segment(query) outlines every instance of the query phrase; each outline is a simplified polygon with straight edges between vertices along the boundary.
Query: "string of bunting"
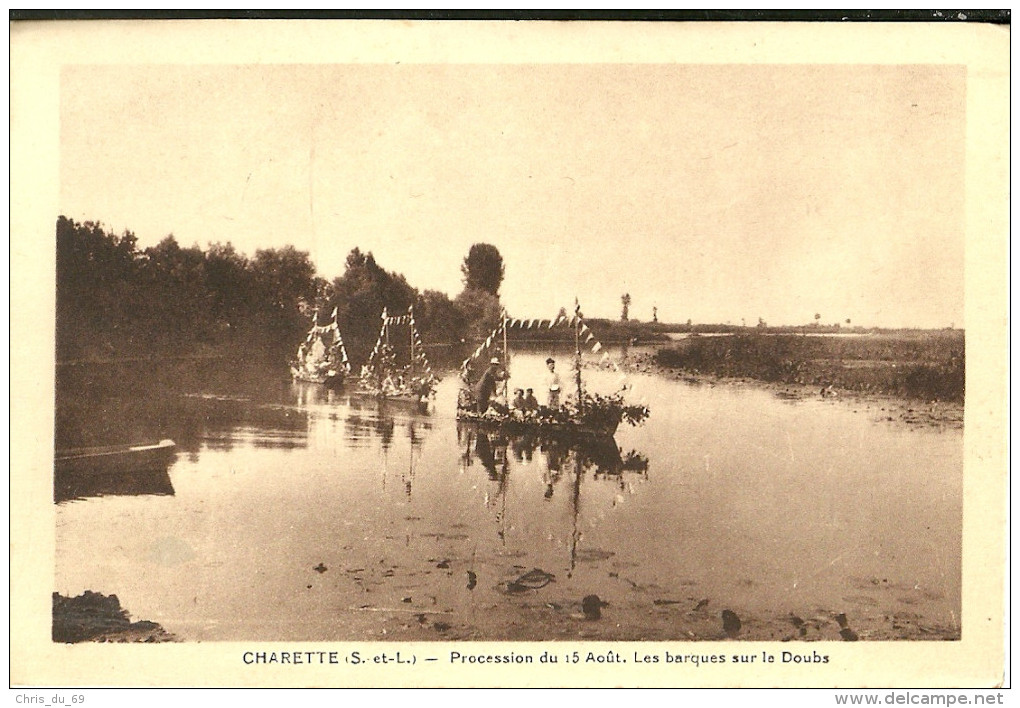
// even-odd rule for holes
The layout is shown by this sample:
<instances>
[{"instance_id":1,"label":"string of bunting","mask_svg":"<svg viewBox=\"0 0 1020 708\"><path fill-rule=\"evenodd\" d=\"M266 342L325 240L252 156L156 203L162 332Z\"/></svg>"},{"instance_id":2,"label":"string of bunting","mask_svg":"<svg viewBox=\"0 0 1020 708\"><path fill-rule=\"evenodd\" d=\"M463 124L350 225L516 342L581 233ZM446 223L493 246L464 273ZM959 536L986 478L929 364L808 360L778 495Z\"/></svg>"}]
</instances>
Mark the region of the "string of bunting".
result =
<instances>
[{"instance_id":1,"label":"string of bunting","mask_svg":"<svg viewBox=\"0 0 1020 708\"><path fill-rule=\"evenodd\" d=\"M498 337L507 325L509 321L505 316L486 338L467 359L464 360L461 367L462 376L466 375L471 362L478 358L489 349L494 341L498 341Z\"/></svg>"},{"instance_id":2,"label":"string of bunting","mask_svg":"<svg viewBox=\"0 0 1020 708\"><path fill-rule=\"evenodd\" d=\"M369 366L373 363L379 354L383 344L387 325L409 325L416 349L413 360L421 365L425 372L432 376L433 371L424 350L424 344L417 329L413 313L413 307L408 307L408 314L399 316L389 316L385 307L382 314L382 324L377 340L369 357Z\"/></svg>"},{"instance_id":3,"label":"string of bunting","mask_svg":"<svg viewBox=\"0 0 1020 708\"><path fill-rule=\"evenodd\" d=\"M413 359L417 361L430 376L432 373L432 369L425 353L424 345L422 341L414 319L413 311L413 307L409 307L408 312L407 319L415 346L415 353Z\"/></svg>"},{"instance_id":4,"label":"string of bunting","mask_svg":"<svg viewBox=\"0 0 1020 708\"><path fill-rule=\"evenodd\" d=\"M488 351L494 342L498 342L498 338L505 328L515 328L523 330L538 328L546 328L551 329L560 324L569 324L572 328L580 324L580 334L586 346L590 346L591 354L597 354L603 350L603 345L584 321L580 311L579 305L575 305L575 316L569 318L564 315L560 315L552 319L513 319L505 317L500 322L468 358L463 361L461 368L462 376L466 376L470 364ZM626 387L627 378L618 365L610 356L608 352L603 352L599 360L600 366L607 363L614 372L623 374L619 381L620 388Z\"/></svg>"},{"instance_id":5,"label":"string of bunting","mask_svg":"<svg viewBox=\"0 0 1020 708\"><path fill-rule=\"evenodd\" d=\"M381 346L382 346L385 329L388 317L387 314L387 309L384 307L382 314L383 323L380 329L380 333L369 357L369 364L370 366L379 353Z\"/></svg>"},{"instance_id":6,"label":"string of bunting","mask_svg":"<svg viewBox=\"0 0 1020 708\"><path fill-rule=\"evenodd\" d=\"M338 347L341 355L342 361L347 372L350 372L351 368L350 362L337 320L339 308L335 307L331 316L331 322L327 325L318 325L318 310L315 311L312 318L313 324L305 340L307 344L311 344L322 334L330 332L334 335L334 346Z\"/></svg>"}]
</instances>

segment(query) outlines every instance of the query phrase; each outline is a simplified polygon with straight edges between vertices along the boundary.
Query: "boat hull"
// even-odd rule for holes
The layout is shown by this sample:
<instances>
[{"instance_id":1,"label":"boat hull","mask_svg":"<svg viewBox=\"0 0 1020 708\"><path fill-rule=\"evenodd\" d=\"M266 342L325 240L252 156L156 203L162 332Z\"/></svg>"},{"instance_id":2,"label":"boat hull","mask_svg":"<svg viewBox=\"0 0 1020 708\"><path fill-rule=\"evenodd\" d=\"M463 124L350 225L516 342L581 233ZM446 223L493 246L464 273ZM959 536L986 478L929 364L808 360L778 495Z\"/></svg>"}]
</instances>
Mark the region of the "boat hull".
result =
<instances>
[{"instance_id":1,"label":"boat hull","mask_svg":"<svg viewBox=\"0 0 1020 708\"><path fill-rule=\"evenodd\" d=\"M98 476L114 475L131 472L143 472L148 470L163 471L173 462L176 456L176 444L171 440L163 440L153 445L119 446L58 451L54 460L55 475Z\"/></svg>"},{"instance_id":2,"label":"boat hull","mask_svg":"<svg viewBox=\"0 0 1020 708\"><path fill-rule=\"evenodd\" d=\"M519 418L509 415L480 415L471 411L459 410L457 417L458 422L472 424L484 431L502 431L510 433L533 433L563 437L592 438L612 438L615 434L619 423L600 426L592 426L577 422Z\"/></svg>"},{"instance_id":3,"label":"boat hull","mask_svg":"<svg viewBox=\"0 0 1020 708\"><path fill-rule=\"evenodd\" d=\"M307 383L320 384L332 388L339 388L343 386L346 377L341 373L337 372L318 374L312 374L293 367L291 367L291 375L293 380Z\"/></svg>"},{"instance_id":4,"label":"boat hull","mask_svg":"<svg viewBox=\"0 0 1020 708\"><path fill-rule=\"evenodd\" d=\"M381 404L394 404L403 407L414 408L420 412L427 413L432 402L432 396L422 396L411 392L391 393L384 393L374 390L356 388L348 392L350 396L360 399L368 399L376 401Z\"/></svg>"}]
</instances>

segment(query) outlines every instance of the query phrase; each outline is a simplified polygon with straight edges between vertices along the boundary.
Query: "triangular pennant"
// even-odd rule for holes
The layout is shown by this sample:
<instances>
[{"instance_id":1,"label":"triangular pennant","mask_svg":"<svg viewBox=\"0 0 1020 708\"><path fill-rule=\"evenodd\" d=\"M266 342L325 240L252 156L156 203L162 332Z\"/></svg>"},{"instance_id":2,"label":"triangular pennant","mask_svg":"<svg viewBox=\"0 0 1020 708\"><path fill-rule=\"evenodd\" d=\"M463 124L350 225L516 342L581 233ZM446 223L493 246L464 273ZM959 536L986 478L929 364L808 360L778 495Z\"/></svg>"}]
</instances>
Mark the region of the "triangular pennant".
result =
<instances>
[{"instance_id":1,"label":"triangular pennant","mask_svg":"<svg viewBox=\"0 0 1020 708\"><path fill-rule=\"evenodd\" d=\"M602 346L600 342L596 342L593 346L592 348L592 352L594 353L599 351L600 349L601 351Z\"/></svg>"},{"instance_id":2,"label":"triangular pennant","mask_svg":"<svg viewBox=\"0 0 1020 708\"><path fill-rule=\"evenodd\" d=\"M589 332L585 340L586 343L591 341L594 339L594 335L590 332Z\"/></svg>"}]
</instances>

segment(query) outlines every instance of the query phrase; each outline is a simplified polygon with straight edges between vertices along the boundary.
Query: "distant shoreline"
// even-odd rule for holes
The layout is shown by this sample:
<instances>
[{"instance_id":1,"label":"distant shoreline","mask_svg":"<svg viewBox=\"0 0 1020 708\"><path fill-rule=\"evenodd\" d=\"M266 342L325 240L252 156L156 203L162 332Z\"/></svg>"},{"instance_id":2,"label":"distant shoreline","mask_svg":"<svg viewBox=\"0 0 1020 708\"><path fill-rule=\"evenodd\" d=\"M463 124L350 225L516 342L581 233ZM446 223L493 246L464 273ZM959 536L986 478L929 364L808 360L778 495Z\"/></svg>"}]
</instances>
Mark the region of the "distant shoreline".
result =
<instances>
[{"instance_id":1,"label":"distant shoreline","mask_svg":"<svg viewBox=\"0 0 1020 708\"><path fill-rule=\"evenodd\" d=\"M913 337L908 341L902 336L889 335L862 344L813 338L807 343L792 341L800 337L771 338L739 337L691 338L656 347L655 351L634 353L626 357L625 366L630 370L697 385L752 385L773 391L776 395L790 399L823 399L843 401L873 413L877 420L920 426L963 428L964 415L964 360L962 331Z\"/></svg>"}]
</instances>

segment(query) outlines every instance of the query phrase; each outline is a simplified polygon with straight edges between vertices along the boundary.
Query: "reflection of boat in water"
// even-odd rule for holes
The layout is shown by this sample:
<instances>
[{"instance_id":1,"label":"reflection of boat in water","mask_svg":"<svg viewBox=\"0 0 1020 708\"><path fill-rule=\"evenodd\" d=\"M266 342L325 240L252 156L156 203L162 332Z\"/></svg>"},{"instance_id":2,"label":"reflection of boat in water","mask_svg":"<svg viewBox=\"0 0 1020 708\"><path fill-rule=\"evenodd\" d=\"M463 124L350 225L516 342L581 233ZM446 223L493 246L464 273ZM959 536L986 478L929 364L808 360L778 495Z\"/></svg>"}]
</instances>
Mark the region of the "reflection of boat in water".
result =
<instances>
[{"instance_id":1,"label":"reflection of boat in water","mask_svg":"<svg viewBox=\"0 0 1020 708\"><path fill-rule=\"evenodd\" d=\"M110 496L139 496L144 495L171 496L175 493L167 467L154 469L130 471L121 473L96 475L70 473L57 475L54 482L54 502L60 502L91 497Z\"/></svg>"},{"instance_id":2,"label":"reflection of boat in water","mask_svg":"<svg viewBox=\"0 0 1020 708\"><path fill-rule=\"evenodd\" d=\"M542 455L550 477L555 481L564 468L572 463L582 472L591 470L595 479L618 477L626 472L648 473L648 458L634 450L624 453L613 437L571 438L539 431L515 432L504 430L492 432L473 424L458 424L458 440L462 448L461 461L471 464L476 458L494 481L507 472L511 456L519 462L531 462L538 452Z\"/></svg>"},{"instance_id":3,"label":"reflection of boat in water","mask_svg":"<svg viewBox=\"0 0 1020 708\"><path fill-rule=\"evenodd\" d=\"M630 405L625 402L621 390L608 396L585 390L582 379L582 347L589 348L594 355L604 348L584 321L580 308L576 305L574 317L568 318L563 312L553 320L522 320L509 318L504 310L499 324L461 366L461 379L464 384L458 396L457 420L462 423L470 423L484 430L517 433L531 431L568 438L612 438L621 422L638 425L648 417L649 411L645 405ZM575 344L575 358L573 372L575 391L560 405L550 402L549 406L534 404L513 405L508 395L509 363L508 330L513 329L551 328L564 324L573 328ZM493 353L492 364L502 364L502 371L498 378L502 383L501 398L492 399L475 389L486 376L492 376L491 371L476 377L471 370L475 362L488 356ZM602 353L600 362L620 371L606 353ZM558 391L558 377L552 390Z\"/></svg>"},{"instance_id":4,"label":"reflection of boat in water","mask_svg":"<svg viewBox=\"0 0 1020 708\"><path fill-rule=\"evenodd\" d=\"M426 408L434 394L439 379L434 373L426 355L424 345L416 326L413 307L409 307L406 315L390 316L385 308L382 313L382 321L379 336L367 363L363 368L357 386L351 393L357 395L368 396L389 402L407 403ZM407 339L408 363L399 367L391 336L391 328L407 325Z\"/></svg>"},{"instance_id":5,"label":"reflection of boat in water","mask_svg":"<svg viewBox=\"0 0 1020 708\"><path fill-rule=\"evenodd\" d=\"M625 473L634 473L647 481L649 463L647 457L634 451L623 453L613 438L565 439L561 436L549 436L531 432L522 434L492 433L481 430L476 425L458 425L458 438L461 448L461 464L466 467L477 460L488 473L488 478L497 485L493 495L499 504L497 515L500 527L497 533L504 545L513 526L507 524L507 500L512 468L516 466L521 470L536 469L542 474L543 502L551 502L557 495L556 490L567 484L570 512L572 521L567 545L569 549L568 578L578 562L603 557L601 550L589 549L587 553L578 549L582 536L579 524L582 482L589 470L603 492L614 494L614 507L622 489L631 489L631 482L623 480ZM486 507L492 503L492 498L486 494Z\"/></svg>"},{"instance_id":6,"label":"reflection of boat in water","mask_svg":"<svg viewBox=\"0 0 1020 708\"><path fill-rule=\"evenodd\" d=\"M346 376L350 373L350 365L337 321L338 309L334 308L331 321L328 325L320 326L318 322L318 313L313 315L311 327L304 340L299 347L295 358L290 365L291 377L296 380L336 387L343 385Z\"/></svg>"},{"instance_id":7,"label":"reflection of boat in water","mask_svg":"<svg viewBox=\"0 0 1020 708\"><path fill-rule=\"evenodd\" d=\"M163 440L153 445L115 446L76 449L56 452L54 463L54 499L58 501L91 496L152 494L157 495L170 495L174 493L167 470L176 457L176 444L171 440Z\"/></svg>"}]
</instances>

